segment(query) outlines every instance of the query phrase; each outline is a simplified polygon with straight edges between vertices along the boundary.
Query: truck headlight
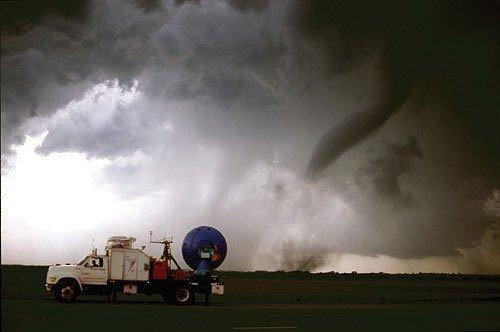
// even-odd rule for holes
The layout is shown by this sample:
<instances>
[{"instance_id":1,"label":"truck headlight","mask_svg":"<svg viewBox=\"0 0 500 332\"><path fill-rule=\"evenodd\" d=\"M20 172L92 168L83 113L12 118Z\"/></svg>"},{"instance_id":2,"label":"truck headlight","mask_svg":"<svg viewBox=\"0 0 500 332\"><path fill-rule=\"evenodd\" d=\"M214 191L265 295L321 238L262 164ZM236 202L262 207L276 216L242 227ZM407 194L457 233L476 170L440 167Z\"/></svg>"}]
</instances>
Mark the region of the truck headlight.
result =
<instances>
[{"instance_id":1,"label":"truck headlight","mask_svg":"<svg viewBox=\"0 0 500 332\"><path fill-rule=\"evenodd\" d=\"M49 277L49 281L54 282L56 279L56 277Z\"/></svg>"}]
</instances>

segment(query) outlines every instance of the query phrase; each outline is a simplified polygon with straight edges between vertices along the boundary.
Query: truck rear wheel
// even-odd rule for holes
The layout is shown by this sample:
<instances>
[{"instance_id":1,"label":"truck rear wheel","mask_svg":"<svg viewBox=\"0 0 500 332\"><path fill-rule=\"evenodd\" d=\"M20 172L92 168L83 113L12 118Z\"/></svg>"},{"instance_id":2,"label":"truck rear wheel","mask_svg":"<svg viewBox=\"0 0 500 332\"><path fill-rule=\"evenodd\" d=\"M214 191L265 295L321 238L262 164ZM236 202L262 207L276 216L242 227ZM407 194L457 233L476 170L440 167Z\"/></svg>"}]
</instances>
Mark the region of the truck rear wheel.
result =
<instances>
[{"instance_id":1,"label":"truck rear wheel","mask_svg":"<svg viewBox=\"0 0 500 332\"><path fill-rule=\"evenodd\" d=\"M185 286L178 286L175 292L175 302L179 305L185 305L192 304L194 301L194 293L189 287Z\"/></svg>"},{"instance_id":2,"label":"truck rear wheel","mask_svg":"<svg viewBox=\"0 0 500 332\"><path fill-rule=\"evenodd\" d=\"M54 295L58 301L66 303L70 303L75 301L79 290L75 282L70 280L64 280L59 282L56 286L54 290Z\"/></svg>"}]
</instances>

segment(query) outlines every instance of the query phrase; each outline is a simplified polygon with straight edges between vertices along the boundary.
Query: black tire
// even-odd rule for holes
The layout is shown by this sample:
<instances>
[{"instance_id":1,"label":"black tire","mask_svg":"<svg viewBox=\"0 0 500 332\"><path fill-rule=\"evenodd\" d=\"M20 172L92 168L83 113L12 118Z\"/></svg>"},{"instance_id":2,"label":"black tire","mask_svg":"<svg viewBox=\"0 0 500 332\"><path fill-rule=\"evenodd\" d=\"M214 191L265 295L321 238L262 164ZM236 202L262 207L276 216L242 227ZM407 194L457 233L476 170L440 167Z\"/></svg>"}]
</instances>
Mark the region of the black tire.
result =
<instances>
[{"instance_id":1,"label":"black tire","mask_svg":"<svg viewBox=\"0 0 500 332\"><path fill-rule=\"evenodd\" d=\"M193 290L189 287L185 285L181 285L176 288L175 293L175 303L178 305L188 305L193 303L194 301L194 294Z\"/></svg>"},{"instance_id":2,"label":"black tire","mask_svg":"<svg viewBox=\"0 0 500 332\"><path fill-rule=\"evenodd\" d=\"M79 291L79 288L76 282L71 280L63 280L59 282L55 285L54 291L54 295L57 300L64 303L71 303L75 301Z\"/></svg>"}]
</instances>

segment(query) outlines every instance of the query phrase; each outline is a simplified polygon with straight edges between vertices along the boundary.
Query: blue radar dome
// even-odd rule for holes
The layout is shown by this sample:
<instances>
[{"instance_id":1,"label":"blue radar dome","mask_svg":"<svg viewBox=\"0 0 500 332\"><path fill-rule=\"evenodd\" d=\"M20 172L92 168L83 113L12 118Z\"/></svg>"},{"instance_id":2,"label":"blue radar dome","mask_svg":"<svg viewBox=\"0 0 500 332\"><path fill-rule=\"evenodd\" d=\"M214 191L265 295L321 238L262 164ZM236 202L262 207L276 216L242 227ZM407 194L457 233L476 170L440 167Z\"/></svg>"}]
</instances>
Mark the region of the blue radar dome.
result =
<instances>
[{"instance_id":1,"label":"blue radar dome","mask_svg":"<svg viewBox=\"0 0 500 332\"><path fill-rule=\"evenodd\" d=\"M190 231L185 238L182 245L182 252L183 258L187 265L193 269L198 271L213 270L220 266L226 257L227 251L227 246L226 241L221 232L214 228L209 226L200 226Z\"/></svg>"}]
</instances>

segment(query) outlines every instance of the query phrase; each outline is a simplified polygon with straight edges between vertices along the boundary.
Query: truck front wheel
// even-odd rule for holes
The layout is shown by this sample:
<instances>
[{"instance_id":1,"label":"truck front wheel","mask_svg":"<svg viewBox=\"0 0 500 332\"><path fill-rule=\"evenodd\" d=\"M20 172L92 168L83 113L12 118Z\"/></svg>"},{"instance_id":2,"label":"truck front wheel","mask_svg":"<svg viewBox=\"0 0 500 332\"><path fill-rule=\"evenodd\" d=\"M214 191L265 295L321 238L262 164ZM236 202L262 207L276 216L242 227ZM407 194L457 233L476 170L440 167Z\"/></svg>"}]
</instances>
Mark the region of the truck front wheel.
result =
<instances>
[{"instance_id":1,"label":"truck front wheel","mask_svg":"<svg viewBox=\"0 0 500 332\"><path fill-rule=\"evenodd\" d=\"M74 282L70 280L63 280L58 283L55 287L54 291L54 295L58 301L66 303L70 303L75 301L78 293L78 289Z\"/></svg>"},{"instance_id":2,"label":"truck front wheel","mask_svg":"<svg viewBox=\"0 0 500 332\"><path fill-rule=\"evenodd\" d=\"M185 305L192 304L194 301L194 293L189 287L185 286L180 286L176 289L175 298L175 302L179 305Z\"/></svg>"}]
</instances>

